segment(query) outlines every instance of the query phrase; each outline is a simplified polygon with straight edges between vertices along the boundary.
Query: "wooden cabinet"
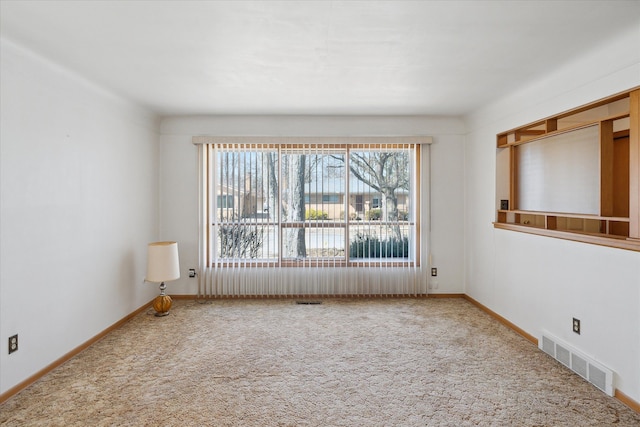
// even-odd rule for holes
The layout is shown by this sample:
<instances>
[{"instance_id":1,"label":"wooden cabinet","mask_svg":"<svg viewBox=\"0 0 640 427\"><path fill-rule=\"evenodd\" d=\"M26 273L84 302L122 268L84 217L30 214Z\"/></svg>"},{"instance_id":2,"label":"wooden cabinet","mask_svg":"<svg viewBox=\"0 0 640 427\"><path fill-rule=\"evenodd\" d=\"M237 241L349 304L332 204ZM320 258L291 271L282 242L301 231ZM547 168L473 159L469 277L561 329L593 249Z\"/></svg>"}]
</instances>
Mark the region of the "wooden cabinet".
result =
<instances>
[{"instance_id":1,"label":"wooden cabinet","mask_svg":"<svg viewBox=\"0 0 640 427\"><path fill-rule=\"evenodd\" d=\"M501 133L497 135L497 211L495 227L640 251L640 87Z\"/></svg>"}]
</instances>

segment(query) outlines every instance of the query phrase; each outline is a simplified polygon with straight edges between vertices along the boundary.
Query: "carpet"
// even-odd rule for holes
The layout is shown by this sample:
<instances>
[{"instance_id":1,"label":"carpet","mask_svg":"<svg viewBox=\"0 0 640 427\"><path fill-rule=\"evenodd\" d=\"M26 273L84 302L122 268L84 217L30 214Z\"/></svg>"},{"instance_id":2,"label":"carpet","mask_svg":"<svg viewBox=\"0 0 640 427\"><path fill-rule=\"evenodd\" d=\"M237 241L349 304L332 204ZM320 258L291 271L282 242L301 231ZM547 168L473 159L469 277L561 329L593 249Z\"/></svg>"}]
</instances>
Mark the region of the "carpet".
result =
<instances>
[{"instance_id":1,"label":"carpet","mask_svg":"<svg viewBox=\"0 0 640 427\"><path fill-rule=\"evenodd\" d=\"M302 306L291 300L224 300L205 304L184 300L175 301L170 316L156 319L149 311L138 316L0 406L0 426L475 426L640 426L640 415L602 392L555 361L521 337L463 299L337 299Z\"/></svg>"}]
</instances>

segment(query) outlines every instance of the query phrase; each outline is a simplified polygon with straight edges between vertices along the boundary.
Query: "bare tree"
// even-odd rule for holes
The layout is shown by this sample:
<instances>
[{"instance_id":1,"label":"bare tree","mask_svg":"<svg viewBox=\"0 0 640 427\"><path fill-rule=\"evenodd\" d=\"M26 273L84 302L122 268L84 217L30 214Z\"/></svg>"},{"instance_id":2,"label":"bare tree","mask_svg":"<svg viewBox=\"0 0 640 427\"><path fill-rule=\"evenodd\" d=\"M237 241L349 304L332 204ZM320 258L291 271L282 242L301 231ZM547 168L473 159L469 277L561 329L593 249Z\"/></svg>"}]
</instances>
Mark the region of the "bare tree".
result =
<instances>
[{"instance_id":1,"label":"bare tree","mask_svg":"<svg viewBox=\"0 0 640 427\"><path fill-rule=\"evenodd\" d=\"M306 172L306 156L295 154L283 156L283 169L282 167L283 180L288 186L282 190L282 213L284 222L303 222L305 219L305 207L304 192ZM306 257L305 229L301 227L294 228L286 228L283 234L285 253L299 257Z\"/></svg>"},{"instance_id":2,"label":"bare tree","mask_svg":"<svg viewBox=\"0 0 640 427\"><path fill-rule=\"evenodd\" d=\"M272 152L268 152L263 156L264 168L267 172L267 177L266 182L263 180L264 193L267 195L266 200L266 206L263 206L263 210L266 210L269 214L270 218L277 218L278 204L278 182L277 173L278 167L277 160L278 156L277 153Z\"/></svg>"},{"instance_id":3,"label":"bare tree","mask_svg":"<svg viewBox=\"0 0 640 427\"><path fill-rule=\"evenodd\" d=\"M330 173L334 170L330 167L324 168L323 159L329 157L322 154L301 154L295 153L282 155L280 168L282 183L277 182L278 161L276 153L268 153L265 159L269 177L266 191L268 195L269 211L280 208L283 222L303 222L305 218L305 185L318 179L317 174L325 174ZM294 228L285 228L283 234L283 244L285 252L288 256L307 257L307 252L305 236L305 230L302 226ZM280 206L277 205L279 185L282 185L282 200Z\"/></svg>"},{"instance_id":4,"label":"bare tree","mask_svg":"<svg viewBox=\"0 0 640 427\"><path fill-rule=\"evenodd\" d=\"M270 210L280 209L283 222L303 222L305 218L305 184L326 177L342 176L341 170L345 162L345 156L321 154L286 154L281 157L280 171L282 183L277 182L278 168L276 153L270 153L266 157L269 178L266 190ZM408 169L408 154L401 152L352 152L349 159L350 170L354 177L382 195L382 220L392 222L398 221L400 215L398 209L398 189L409 190L410 179ZM289 256L306 257L305 229L301 227L285 228L283 235L285 253ZM399 225L391 225L391 230L397 242L404 240ZM277 207L278 193L282 184L281 205ZM326 158L333 161L326 162Z\"/></svg>"},{"instance_id":5,"label":"bare tree","mask_svg":"<svg viewBox=\"0 0 640 427\"><path fill-rule=\"evenodd\" d=\"M398 189L409 190L409 174L407 169L408 161L408 154L403 152L351 152L349 160L349 165L351 173L360 181L382 194L382 219L388 221L397 221L399 217L398 206L398 198L396 193ZM400 227L396 225L392 227L395 236L399 242L402 238Z\"/></svg>"}]
</instances>

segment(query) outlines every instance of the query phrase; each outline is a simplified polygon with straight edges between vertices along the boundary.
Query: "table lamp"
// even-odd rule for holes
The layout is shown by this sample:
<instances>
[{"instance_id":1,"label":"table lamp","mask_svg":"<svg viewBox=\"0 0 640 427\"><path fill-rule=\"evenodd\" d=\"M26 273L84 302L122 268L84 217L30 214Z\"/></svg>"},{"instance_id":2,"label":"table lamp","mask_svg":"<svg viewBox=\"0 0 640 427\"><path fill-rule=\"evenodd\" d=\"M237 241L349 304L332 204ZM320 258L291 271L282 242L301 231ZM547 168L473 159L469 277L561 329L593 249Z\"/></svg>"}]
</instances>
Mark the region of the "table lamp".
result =
<instances>
[{"instance_id":1,"label":"table lamp","mask_svg":"<svg viewBox=\"0 0 640 427\"><path fill-rule=\"evenodd\" d=\"M156 312L155 316L168 316L172 303L171 297L165 294L166 284L164 282L180 278L179 259L177 242L155 242L148 244L148 252L146 281L156 283L160 283L160 295L153 300L153 307Z\"/></svg>"}]
</instances>

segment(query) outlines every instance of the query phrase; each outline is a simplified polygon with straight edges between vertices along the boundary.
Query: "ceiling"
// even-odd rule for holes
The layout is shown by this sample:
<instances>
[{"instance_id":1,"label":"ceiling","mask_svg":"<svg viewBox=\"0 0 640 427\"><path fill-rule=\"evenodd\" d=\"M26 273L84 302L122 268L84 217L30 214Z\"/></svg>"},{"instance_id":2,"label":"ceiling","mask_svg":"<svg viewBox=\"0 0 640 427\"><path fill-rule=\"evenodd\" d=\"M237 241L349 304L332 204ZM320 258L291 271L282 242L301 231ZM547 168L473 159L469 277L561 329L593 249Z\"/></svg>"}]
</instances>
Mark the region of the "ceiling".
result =
<instances>
[{"instance_id":1,"label":"ceiling","mask_svg":"<svg viewBox=\"0 0 640 427\"><path fill-rule=\"evenodd\" d=\"M586 53L619 32L640 27L640 1L231 1L0 1L0 29L2 37L27 48L160 115L211 114L307 114L464 115L532 81L539 80L565 62Z\"/></svg>"}]
</instances>

